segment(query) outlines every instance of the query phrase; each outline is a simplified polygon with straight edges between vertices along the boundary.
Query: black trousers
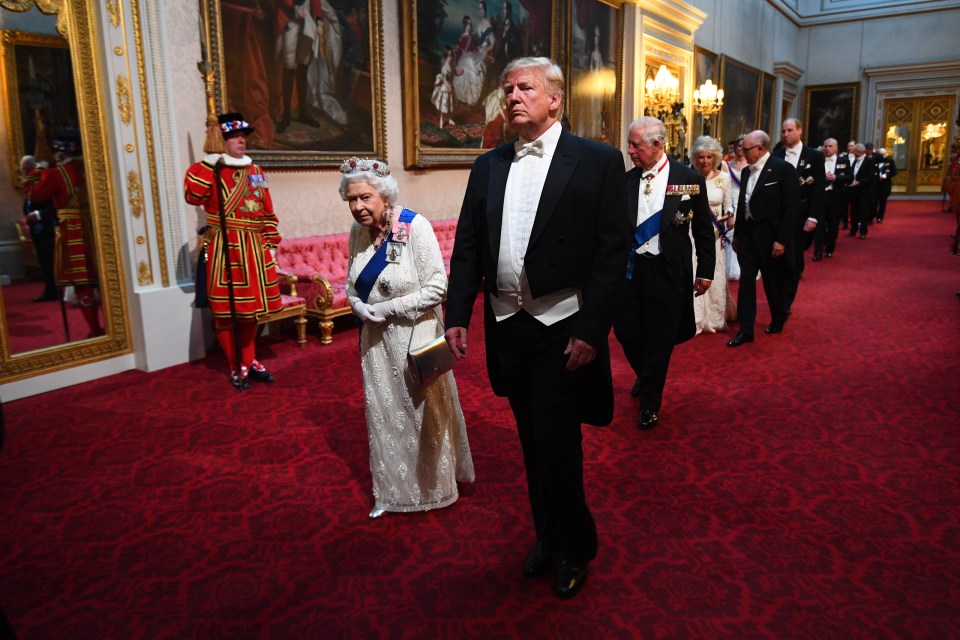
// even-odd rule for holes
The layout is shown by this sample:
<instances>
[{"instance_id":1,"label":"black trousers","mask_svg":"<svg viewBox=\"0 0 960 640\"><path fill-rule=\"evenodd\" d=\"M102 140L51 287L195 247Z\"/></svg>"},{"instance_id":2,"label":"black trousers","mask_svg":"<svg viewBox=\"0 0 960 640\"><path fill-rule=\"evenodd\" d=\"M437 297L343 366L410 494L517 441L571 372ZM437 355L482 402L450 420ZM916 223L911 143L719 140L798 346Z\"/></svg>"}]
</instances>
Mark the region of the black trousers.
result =
<instances>
[{"instance_id":1,"label":"black trousers","mask_svg":"<svg viewBox=\"0 0 960 640\"><path fill-rule=\"evenodd\" d=\"M846 206L846 199L844 193L835 186L832 190L825 191L824 204L824 214L823 218L815 231L814 242L814 254L818 256L825 252L834 254L839 231L841 217Z\"/></svg>"},{"instance_id":2,"label":"black trousers","mask_svg":"<svg viewBox=\"0 0 960 640\"><path fill-rule=\"evenodd\" d=\"M635 259L632 280L627 281L620 308L614 323L615 335L640 383L640 405L642 410L659 411L671 356L677 339L685 305L689 303L690 290L662 256L646 257L638 255Z\"/></svg>"},{"instance_id":3,"label":"black trousers","mask_svg":"<svg viewBox=\"0 0 960 640\"><path fill-rule=\"evenodd\" d=\"M855 187L848 187L848 191L851 201L851 235L853 235L853 230L858 229L861 236L866 236L872 215L870 211L870 198L869 187L865 188L860 186Z\"/></svg>"},{"instance_id":4,"label":"black trousers","mask_svg":"<svg viewBox=\"0 0 960 640\"><path fill-rule=\"evenodd\" d=\"M884 220L885 212L887 201L892 191L892 182L887 178L886 180L881 181L879 189L879 197L876 215L877 220Z\"/></svg>"},{"instance_id":5,"label":"black trousers","mask_svg":"<svg viewBox=\"0 0 960 640\"><path fill-rule=\"evenodd\" d=\"M566 560L577 563L586 563L596 556L598 542L594 520L586 504L583 477L582 433L580 420L583 386L577 373L565 370L568 357L564 353L570 334L569 328L574 316L551 326L544 325L523 310L495 325L496 353L500 367L507 377L508 399L515 418L522 447L530 502L538 541L555 546Z\"/></svg>"},{"instance_id":6,"label":"black trousers","mask_svg":"<svg viewBox=\"0 0 960 640\"><path fill-rule=\"evenodd\" d=\"M783 283L787 282L793 268L787 254L774 259L771 254L774 237L770 223L765 220L758 223L753 221L743 220L736 225L737 255L741 270L741 275L738 293L738 311L740 332L748 336L754 335L754 326L757 314L756 283L757 274L762 272L762 282L770 310L772 324L784 324L787 318L784 298Z\"/></svg>"}]
</instances>

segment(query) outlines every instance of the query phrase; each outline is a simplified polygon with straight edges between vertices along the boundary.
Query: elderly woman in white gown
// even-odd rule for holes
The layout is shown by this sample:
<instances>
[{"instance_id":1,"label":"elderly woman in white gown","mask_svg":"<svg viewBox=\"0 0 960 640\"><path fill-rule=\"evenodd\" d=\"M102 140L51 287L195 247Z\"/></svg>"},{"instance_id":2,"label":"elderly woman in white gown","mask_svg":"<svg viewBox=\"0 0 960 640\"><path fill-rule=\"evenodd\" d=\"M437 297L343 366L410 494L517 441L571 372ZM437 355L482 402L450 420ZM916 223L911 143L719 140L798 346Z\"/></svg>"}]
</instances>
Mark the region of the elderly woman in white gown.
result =
<instances>
[{"instance_id":1,"label":"elderly woman in white gown","mask_svg":"<svg viewBox=\"0 0 960 640\"><path fill-rule=\"evenodd\" d=\"M713 333L726 328L726 316L728 293L725 258L723 233L729 223L732 227L734 208L732 200L730 176L719 170L723 149L717 140L708 136L701 136L695 140L691 149L691 161L694 168L704 176L707 187L707 194L713 218L716 247L716 261L714 275L714 286L710 287L705 294L694 298L694 304L697 332ZM696 256L694 252L694 272L696 272Z\"/></svg>"},{"instance_id":2,"label":"elderly woman in white gown","mask_svg":"<svg viewBox=\"0 0 960 640\"><path fill-rule=\"evenodd\" d=\"M340 196L347 202L355 221L350 232L347 295L354 314L363 321L360 331L360 346L374 498L373 519L387 512L423 511L448 506L458 499L457 483L474 481L473 463L453 372L448 372L423 389L410 376L406 359L408 348L419 348L443 333L440 305L446 290L446 273L439 245L429 220L395 203L399 189L386 164L374 159L349 158L341 166Z\"/></svg>"}]
</instances>

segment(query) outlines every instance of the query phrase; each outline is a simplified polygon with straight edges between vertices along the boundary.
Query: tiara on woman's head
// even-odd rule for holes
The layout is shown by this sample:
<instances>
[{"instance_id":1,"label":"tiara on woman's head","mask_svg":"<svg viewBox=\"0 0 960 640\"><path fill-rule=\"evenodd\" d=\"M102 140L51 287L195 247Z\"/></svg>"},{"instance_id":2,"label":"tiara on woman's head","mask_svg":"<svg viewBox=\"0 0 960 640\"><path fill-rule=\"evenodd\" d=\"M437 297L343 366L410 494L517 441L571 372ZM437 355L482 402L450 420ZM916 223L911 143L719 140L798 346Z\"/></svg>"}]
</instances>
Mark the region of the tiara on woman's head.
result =
<instances>
[{"instance_id":1,"label":"tiara on woman's head","mask_svg":"<svg viewBox=\"0 0 960 640\"><path fill-rule=\"evenodd\" d=\"M340 170L342 174L349 175L366 172L374 173L380 177L384 177L390 174L390 170L387 164L376 159L351 157L341 163Z\"/></svg>"}]
</instances>

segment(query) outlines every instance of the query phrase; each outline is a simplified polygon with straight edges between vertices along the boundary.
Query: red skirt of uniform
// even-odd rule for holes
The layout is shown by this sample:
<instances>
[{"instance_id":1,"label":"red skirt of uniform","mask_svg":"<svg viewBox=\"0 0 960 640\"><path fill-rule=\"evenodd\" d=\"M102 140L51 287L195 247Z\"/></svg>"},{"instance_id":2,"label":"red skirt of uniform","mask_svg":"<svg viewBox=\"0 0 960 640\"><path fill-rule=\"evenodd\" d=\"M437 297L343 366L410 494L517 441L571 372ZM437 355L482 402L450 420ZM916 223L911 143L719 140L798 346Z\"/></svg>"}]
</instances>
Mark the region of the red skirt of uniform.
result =
<instances>
[{"instance_id":1,"label":"red skirt of uniform","mask_svg":"<svg viewBox=\"0 0 960 640\"><path fill-rule=\"evenodd\" d=\"M65 210L58 211L59 224L55 249L55 276L59 286L75 285L95 285L98 281L97 261L92 229L92 223L89 211Z\"/></svg>"},{"instance_id":2,"label":"red skirt of uniform","mask_svg":"<svg viewBox=\"0 0 960 640\"><path fill-rule=\"evenodd\" d=\"M227 230L229 244L230 273L232 277L237 317L254 320L264 315L281 310L281 296L275 262L268 249L264 247L261 234L257 231L234 227L231 223ZM222 234L219 228L213 228L206 248L209 308L215 317L231 317L226 269L223 254Z\"/></svg>"}]
</instances>

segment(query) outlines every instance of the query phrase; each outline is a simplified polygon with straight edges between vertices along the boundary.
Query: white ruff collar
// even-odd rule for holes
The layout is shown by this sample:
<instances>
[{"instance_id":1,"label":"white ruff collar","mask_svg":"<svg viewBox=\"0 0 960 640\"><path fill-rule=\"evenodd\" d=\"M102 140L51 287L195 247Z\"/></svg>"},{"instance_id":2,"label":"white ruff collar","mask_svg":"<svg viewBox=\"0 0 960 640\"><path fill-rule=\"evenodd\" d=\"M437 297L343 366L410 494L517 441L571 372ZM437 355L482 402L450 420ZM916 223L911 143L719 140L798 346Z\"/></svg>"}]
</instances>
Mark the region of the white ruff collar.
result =
<instances>
[{"instance_id":1,"label":"white ruff collar","mask_svg":"<svg viewBox=\"0 0 960 640\"><path fill-rule=\"evenodd\" d=\"M245 155L241 158L235 158L225 153L221 154L209 154L204 157L204 161L214 166L219 160L223 159L223 164L227 166L240 167L246 166L252 164L252 159L248 156Z\"/></svg>"}]
</instances>

